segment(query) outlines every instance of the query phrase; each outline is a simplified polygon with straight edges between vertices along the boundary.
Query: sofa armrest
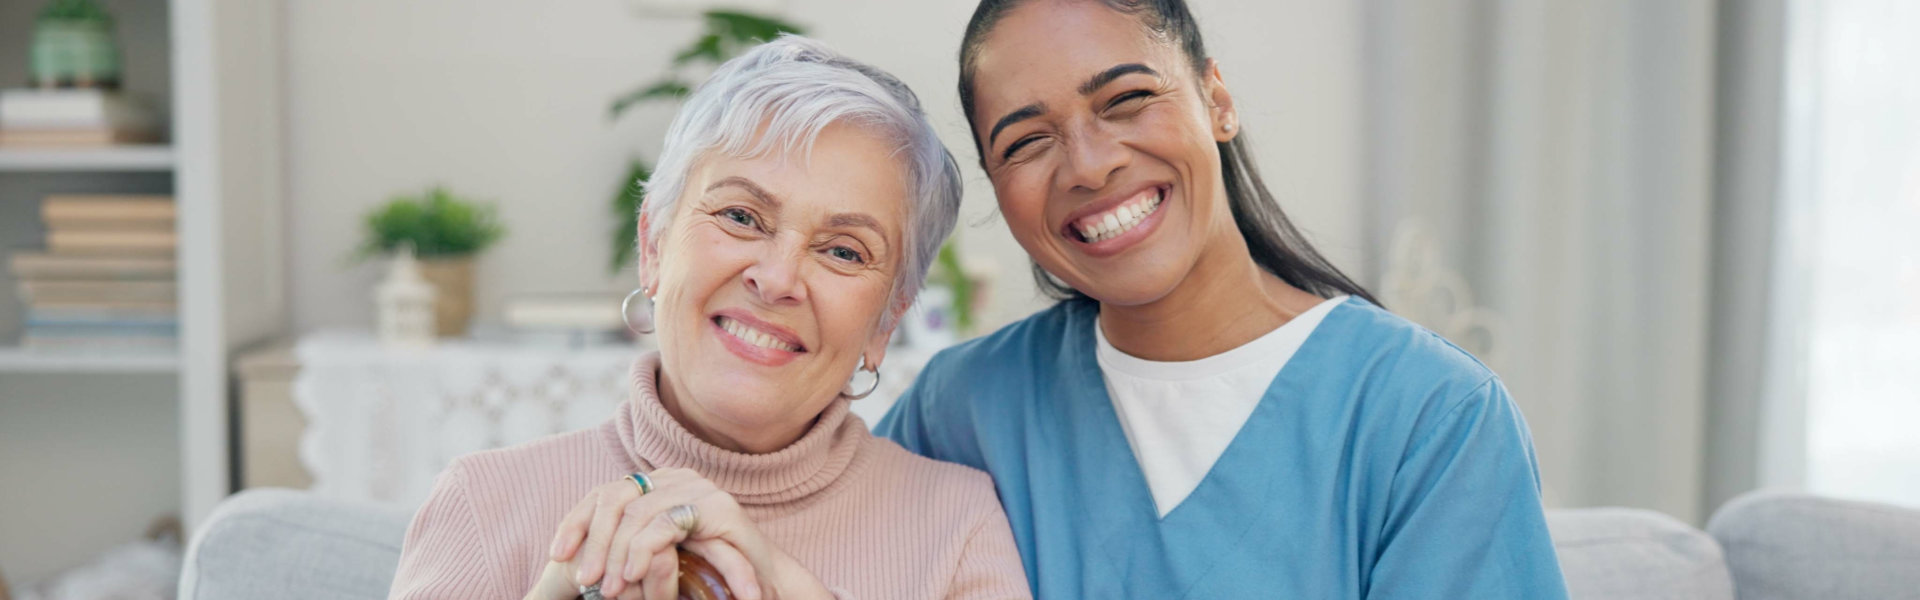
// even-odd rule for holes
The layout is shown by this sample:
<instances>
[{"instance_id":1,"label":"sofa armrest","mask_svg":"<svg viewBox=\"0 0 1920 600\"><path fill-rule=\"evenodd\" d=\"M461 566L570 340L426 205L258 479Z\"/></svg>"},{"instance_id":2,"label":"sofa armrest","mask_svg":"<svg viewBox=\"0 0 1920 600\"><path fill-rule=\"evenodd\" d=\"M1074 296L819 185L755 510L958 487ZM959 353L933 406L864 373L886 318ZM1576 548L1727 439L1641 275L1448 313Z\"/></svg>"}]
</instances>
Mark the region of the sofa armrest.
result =
<instances>
[{"instance_id":1,"label":"sofa armrest","mask_svg":"<svg viewBox=\"0 0 1920 600\"><path fill-rule=\"evenodd\" d=\"M1720 548L1711 536L1671 517L1652 511L1622 508L1586 508L1547 511L1548 524L1571 598L1577 599L1634 600L1734 600L1734 587Z\"/></svg>"},{"instance_id":2,"label":"sofa armrest","mask_svg":"<svg viewBox=\"0 0 1920 600\"><path fill-rule=\"evenodd\" d=\"M403 508L343 502L325 499L308 492L280 489L254 489L237 494L222 502L192 539L184 564L178 597L183 600L233 600L259 598L311 599L385 599L396 569L402 542L412 512Z\"/></svg>"},{"instance_id":3,"label":"sofa armrest","mask_svg":"<svg viewBox=\"0 0 1920 600\"><path fill-rule=\"evenodd\" d=\"M1723 506L1709 521L1708 529L1725 550L1742 600L1764 600L1817 598L1843 600L1856 599L1920 599L1920 510L1867 502L1842 500L1795 493L1757 492L1741 496Z\"/></svg>"}]
</instances>

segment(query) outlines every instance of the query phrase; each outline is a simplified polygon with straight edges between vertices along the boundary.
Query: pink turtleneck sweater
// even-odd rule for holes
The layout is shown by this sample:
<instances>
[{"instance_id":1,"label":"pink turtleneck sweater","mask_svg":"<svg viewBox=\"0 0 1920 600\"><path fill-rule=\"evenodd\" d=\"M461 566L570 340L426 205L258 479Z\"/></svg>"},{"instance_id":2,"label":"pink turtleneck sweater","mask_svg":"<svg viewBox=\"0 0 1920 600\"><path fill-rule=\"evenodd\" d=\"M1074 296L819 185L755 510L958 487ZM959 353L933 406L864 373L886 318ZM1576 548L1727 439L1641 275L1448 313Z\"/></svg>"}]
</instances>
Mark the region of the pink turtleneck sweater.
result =
<instances>
[{"instance_id":1,"label":"pink turtleneck sweater","mask_svg":"<svg viewBox=\"0 0 1920 600\"><path fill-rule=\"evenodd\" d=\"M844 399L831 404L808 432L791 446L771 454L749 455L721 449L695 437L664 410L656 391L657 355L651 353L635 362L632 397L601 427L548 437L518 446L463 456L447 468L408 529L390 598L521 599L548 562L548 546L560 519L590 488L632 473L671 467L692 468L732 495L768 538L806 567L840 597L866 600L1028 598L1030 594L1010 528L988 475L971 468L915 456L888 440L874 437Z\"/></svg>"}]
</instances>

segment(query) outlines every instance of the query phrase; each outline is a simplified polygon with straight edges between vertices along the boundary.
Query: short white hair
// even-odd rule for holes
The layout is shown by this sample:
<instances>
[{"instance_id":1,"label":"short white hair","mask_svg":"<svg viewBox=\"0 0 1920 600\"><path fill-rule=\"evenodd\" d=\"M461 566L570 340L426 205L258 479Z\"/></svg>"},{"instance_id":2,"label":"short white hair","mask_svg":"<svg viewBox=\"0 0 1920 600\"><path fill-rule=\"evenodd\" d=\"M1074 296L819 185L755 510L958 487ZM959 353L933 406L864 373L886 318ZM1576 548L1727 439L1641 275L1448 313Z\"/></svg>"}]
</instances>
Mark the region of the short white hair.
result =
<instances>
[{"instance_id":1,"label":"short white hair","mask_svg":"<svg viewBox=\"0 0 1920 600\"><path fill-rule=\"evenodd\" d=\"M937 136L916 95L900 80L874 67L846 57L815 40L787 33L723 64L686 100L668 129L657 169L645 183L641 212L649 217L649 239L658 241L670 223L694 166L713 151L746 158L777 150L789 154L809 151L818 134L831 123L848 122L891 142L905 167L906 201L905 253L893 286L895 294L884 322L894 324L894 307L916 295L932 262L955 225L963 189L957 164Z\"/></svg>"}]
</instances>

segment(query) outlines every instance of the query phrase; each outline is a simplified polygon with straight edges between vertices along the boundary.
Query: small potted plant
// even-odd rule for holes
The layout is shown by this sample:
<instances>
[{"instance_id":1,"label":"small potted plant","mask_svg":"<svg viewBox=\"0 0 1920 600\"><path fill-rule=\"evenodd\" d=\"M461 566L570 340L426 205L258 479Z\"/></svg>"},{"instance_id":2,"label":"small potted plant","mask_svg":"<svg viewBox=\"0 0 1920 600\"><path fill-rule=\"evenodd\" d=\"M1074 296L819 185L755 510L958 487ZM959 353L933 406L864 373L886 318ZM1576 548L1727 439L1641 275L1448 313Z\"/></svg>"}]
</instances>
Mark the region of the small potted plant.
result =
<instances>
[{"instance_id":1,"label":"small potted plant","mask_svg":"<svg viewBox=\"0 0 1920 600\"><path fill-rule=\"evenodd\" d=\"M409 246L418 258L420 275L435 288L435 332L444 337L464 335L472 313L473 261L475 255L505 235L505 227L498 221L494 207L465 200L439 185L417 195L398 195L366 216L366 237L359 250L359 257L391 256L403 246Z\"/></svg>"},{"instance_id":2,"label":"small potted plant","mask_svg":"<svg viewBox=\"0 0 1920 600\"><path fill-rule=\"evenodd\" d=\"M112 37L113 22L106 10L93 0L51 0L42 10L36 20L29 55L30 77L38 87L118 88L120 80L120 52Z\"/></svg>"}]
</instances>

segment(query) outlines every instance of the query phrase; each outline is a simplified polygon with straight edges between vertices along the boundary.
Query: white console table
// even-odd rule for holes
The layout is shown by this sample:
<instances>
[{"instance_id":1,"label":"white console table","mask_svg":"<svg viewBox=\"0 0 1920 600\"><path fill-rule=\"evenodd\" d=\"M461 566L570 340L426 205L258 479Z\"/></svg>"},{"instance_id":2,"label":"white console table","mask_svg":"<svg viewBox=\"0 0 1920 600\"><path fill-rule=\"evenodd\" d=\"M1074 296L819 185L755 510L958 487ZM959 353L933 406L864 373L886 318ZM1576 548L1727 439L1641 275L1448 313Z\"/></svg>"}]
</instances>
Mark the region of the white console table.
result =
<instances>
[{"instance_id":1,"label":"white console table","mask_svg":"<svg viewBox=\"0 0 1920 600\"><path fill-rule=\"evenodd\" d=\"M517 444L542 436L600 425L627 396L630 364L643 349L629 345L606 344L572 348L451 339L425 351L382 347L369 333L321 332L301 337L292 352L298 373L293 375L291 399L307 421L297 451L315 491L340 498L412 505L425 499L437 474L455 457L471 452ZM870 425L877 422L925 364L932 352L895 346L883 364L881 387L872 396L854 403L852 409Z\"/></svg>"}]
</instances>

